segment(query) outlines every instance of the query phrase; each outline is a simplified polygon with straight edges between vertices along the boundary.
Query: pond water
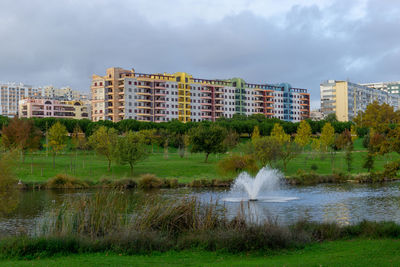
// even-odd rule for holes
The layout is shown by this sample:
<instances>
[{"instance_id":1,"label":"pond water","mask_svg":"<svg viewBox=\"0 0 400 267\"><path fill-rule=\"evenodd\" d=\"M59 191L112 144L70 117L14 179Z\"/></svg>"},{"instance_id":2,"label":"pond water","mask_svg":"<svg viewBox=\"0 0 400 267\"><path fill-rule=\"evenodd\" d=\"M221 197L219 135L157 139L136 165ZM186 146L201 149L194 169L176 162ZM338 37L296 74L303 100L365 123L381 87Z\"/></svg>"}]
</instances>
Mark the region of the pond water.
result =
<instances>
[{"instance_id":1,"label":"pond water","mask_svg":"<svg viewBox=\"0 0 400 267\"><path fill-rule=\"evenodd\" d=\"M229 216L233 216L237 214L241 207L245 206L249 217L261 220L265 219L276 220L283 224L290 224L302 219L323 222L337 222L344 225L354 223L365 219L373 221L394 221L400 224L400 183L395 182L379 185L339 184L326 184L314 186L283 186L264 197L290 200L285 201L227 202L223 200L237 196L228 190L214 189L194 189L186 188L153 190L145 192L138 190L125 191L125 195L132 195L132 200L153 195L159 195L166 198L180 198L188 195L197 197L203 202L217 201L226 207ZM64 191L60 190L43 190L39 191L21 191L15 196L17 205L11 212L2 212L0 216L0 235L13 235L22 232L31 232L35 227L35 223L42 218L47 211L53 207L62 204L65 199L77 197L83 194L93 194L95 190ZM8 203L0 203L0 207L7 207ZM5 200L0 198L0 202Z\"/></svg>"}]
</instances>

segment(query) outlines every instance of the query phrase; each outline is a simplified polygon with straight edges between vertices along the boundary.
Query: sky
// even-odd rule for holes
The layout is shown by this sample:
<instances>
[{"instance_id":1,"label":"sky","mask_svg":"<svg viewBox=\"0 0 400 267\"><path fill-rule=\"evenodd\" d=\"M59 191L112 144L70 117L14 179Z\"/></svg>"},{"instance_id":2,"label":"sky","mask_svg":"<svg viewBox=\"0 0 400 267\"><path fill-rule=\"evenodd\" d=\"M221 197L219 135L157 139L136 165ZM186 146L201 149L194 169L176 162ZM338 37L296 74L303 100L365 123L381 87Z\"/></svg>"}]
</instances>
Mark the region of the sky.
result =
<instances>
[{"instance_id":1,"label":"sky","mask_svg":"<svg viewBox=\"0 0 400 267\"><path fill-rule=\"evenodd\" d=\"M327 79L348 80L358 83L400 80L400 0L207 0L23 0L0 0L0 81L21 82L37 86L52 85L59 87L67 86L89 93L92 74L104 75L107 67L133 68L140 73L172 73L180 71L187 72L197 78L214 79L240 77L251 83L272 83L289 82L293 87L309 89L313 108L319 107L319 84Z\"/></svg>"}]
</instances>

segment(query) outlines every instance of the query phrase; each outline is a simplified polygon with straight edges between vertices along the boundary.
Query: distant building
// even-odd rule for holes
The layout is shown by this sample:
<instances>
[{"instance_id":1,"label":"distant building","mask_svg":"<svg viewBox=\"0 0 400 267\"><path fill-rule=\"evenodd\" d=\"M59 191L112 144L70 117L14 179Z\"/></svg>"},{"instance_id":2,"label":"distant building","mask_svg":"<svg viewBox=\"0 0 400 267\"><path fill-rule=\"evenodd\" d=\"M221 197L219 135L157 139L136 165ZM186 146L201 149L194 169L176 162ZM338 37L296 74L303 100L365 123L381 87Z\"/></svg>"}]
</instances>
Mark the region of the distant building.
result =
<instances>
[{"instance_id":1,"label":"distant building","mask_svg":"<svg viewBox=\"0 0 400 267\"><path fill-rule=\"evenodd\" d=\"M395 81L393 82L385 82L369 83L365 83L361 84L361 85L384 91L389 93L394 94L400 95L400 81Z\"/></svg>"},{"instance_id":2,"label":"distant building","mask_svg":"<svg viewBox=\"0 0 400 267\"><path fill-rule=\"evenodd\" d=\"M395 111L399 109L400 96L398 95L389 93L383 90L377 89L370 87L345 81L328 80L320 84L321 104L321 111L324 116L335 112L338 121L350 121L354 119L360 111L364 111L368 105L374 101L376 101L381 104L386 103L394 107Z\"/></svg>"},{"instance_id":3,"label":"distant building","mask_svg":"<svg viewBox=\"0 0 400 267\"><path fill-rule=\"evenodd\" d=\"M42 93L41 88L34 87L30 85L26 85L22 83L0 83L0 115L11 117L16 116L18 112L18 104L19 100L29 97L41 97Z\"/></svg>"},{"instance_id":4,"label":"distant building","mask_svg":"<svg viewBox=\"0 0 400 267\"><path fill-rule=\"evenodd\" d=\"M88 95L86 94L81 93L80 91L74 90L69 87L56 88L52 86L45 86L44 88L43 86L43 90L42 94L44 98L58 100L88 100Z\"/></svg>"},{"instance_id":5,"label":"distant building","mask_svg":"<svg viewBox=\"0 0 400 267\"><path fill-rule=\"evenodd\" d=\"M40 118L49 117L60 118L83 119L90 119L90 102L86 101L62 101L50 99L42 99L28 98L19 101L19 118L30 118L35 117Z\"/></svg>"},{"instance_id":6,"label":"distant building","mask_svg":"<svg viewBox=\"0 0 400 267\"><path fill-rule=\"evenodd\" d=\"M324 115L322 114L321 109L317 109L315 110L311 110L310 115L310 119L314 121L318 121L324 119Z\"/></svg>"},{"instance_id":7,"label":"distant building","mask_svg":"<svg viewBox=\"0 0 400 267\"><path fill-rule=\"evenodd\" d=\"M93 121L108 120L116 122L126 119L134 119L142 121L161 122L176 119L183 122L208 120L213 121L221 117L230 118L235 114L251 115L256 114L262 114L268 118L277 118L287 121L300 121L310 116L310 96L306 89L293 88L288 83L276 84L256 84L246 83L243 79L237 78L225 80L214 80L193 78L190 74L180 72L173 74L147 74L137 73L133 70L125 70L121 68L108 68L105 76L93 75L91 89L92 117Z\"/></svg>"}]
</instances>

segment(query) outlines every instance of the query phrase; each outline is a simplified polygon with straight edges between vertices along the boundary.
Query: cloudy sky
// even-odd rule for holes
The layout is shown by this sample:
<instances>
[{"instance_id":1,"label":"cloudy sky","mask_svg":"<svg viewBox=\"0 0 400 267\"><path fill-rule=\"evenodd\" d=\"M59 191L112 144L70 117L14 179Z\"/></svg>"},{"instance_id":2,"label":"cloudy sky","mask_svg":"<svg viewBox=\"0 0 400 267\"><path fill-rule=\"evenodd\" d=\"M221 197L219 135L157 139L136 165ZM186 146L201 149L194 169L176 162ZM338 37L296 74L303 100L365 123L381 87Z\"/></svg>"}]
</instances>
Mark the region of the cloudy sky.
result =
<instances>
[{"instance_id":1,"label":"cloudy sky","mask_svg":"<svg viewBox=\"0 0 400 267\"><path fill-rule=\"evenodd\" d=\"M199 78L220 78L241 77L251 83L267 83L288 82L295 87L310 89L313 107L319 106L319 83L328 79L348 79L355 82L366 82L400 80L400 1L394 0L197 0L0 0L0 81L16 81L36 85L71 86L82 91L88 91L92 73L103 75L107 67L117 66L143 72L169 72L186 71Z\"/></svg>"}]
</instances>

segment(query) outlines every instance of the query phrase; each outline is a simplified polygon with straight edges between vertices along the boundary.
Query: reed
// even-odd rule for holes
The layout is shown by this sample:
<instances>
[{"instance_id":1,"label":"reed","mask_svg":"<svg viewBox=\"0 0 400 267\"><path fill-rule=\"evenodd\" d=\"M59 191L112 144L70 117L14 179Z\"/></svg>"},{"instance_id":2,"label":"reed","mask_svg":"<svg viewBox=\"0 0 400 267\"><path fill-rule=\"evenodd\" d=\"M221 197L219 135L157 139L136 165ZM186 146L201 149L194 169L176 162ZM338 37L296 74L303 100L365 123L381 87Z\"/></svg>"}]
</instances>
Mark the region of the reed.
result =
<instances>
[{"instance_id":1,"label":"reed","mask_svg":"<svg viewBox=\"0 0 400 267\"><path fill-rule=\"evenodd\" d=\"M59 207L52 209L39 224L36 232L30 236L22 236L4 239L0 239L0 257L28 259L38 257L44 257L59 254L105 252L109 252L129 254L150 253L157 251L180 250L196 248L211 251L243 252L250 251L262 251L300 248L315 242L363 237L364 238L400 238L400 225L393 222L372 222L364 221L357 224L344 226L333 223L324 223L300 221L292 225L285 226L272 219L262 221L258 220L250 220L246 216L248 207L243 203L236 216L232 218L228 217L223 206L216 202L202 203L192 197L185 197L178 199L146 198L132 199L121 191L104 192L72 198L66 201Z\"/></svg>"}]
</instances>

